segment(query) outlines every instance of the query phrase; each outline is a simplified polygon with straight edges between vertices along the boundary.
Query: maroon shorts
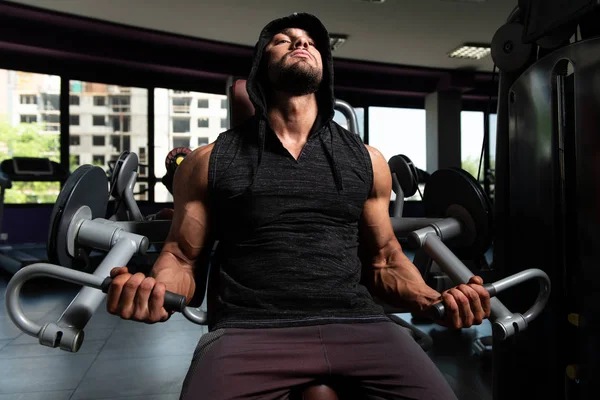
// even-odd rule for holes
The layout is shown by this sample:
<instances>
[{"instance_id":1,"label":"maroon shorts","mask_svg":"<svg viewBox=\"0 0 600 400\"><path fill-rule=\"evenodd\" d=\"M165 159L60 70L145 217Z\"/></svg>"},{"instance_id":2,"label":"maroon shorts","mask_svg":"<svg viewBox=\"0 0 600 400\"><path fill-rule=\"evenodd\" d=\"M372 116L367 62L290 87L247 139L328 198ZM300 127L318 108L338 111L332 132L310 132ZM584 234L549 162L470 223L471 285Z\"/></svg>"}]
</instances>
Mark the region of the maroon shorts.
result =
<instances>
[{"instance_id":1,"label":"maroon shorts","mask_svg":"<svg viewBox=\"0 0 600 400\"><path fill-rule=\"evenodd\" d=\"M392 322L340 324L287 328L259 329L221 329L204 335L199 342L183 385L181 400L260 399L288 399L291 391L295 391L312 383L331 382L350 394L340 393L340 398L361 399L400 399L451 400L457 398L439 370L406 330Z\"/></svg>"}]
</instances>

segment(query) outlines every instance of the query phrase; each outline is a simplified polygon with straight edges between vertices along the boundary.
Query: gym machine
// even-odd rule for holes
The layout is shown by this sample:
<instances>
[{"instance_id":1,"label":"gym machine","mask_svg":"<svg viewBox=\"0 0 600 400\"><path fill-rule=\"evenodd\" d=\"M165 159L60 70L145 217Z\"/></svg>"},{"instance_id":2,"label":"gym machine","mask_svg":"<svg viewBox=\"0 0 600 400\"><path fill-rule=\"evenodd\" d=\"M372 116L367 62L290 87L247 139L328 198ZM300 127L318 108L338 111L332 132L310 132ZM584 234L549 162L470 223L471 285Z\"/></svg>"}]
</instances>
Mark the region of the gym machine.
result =
<instances>
[{"instance_id":1,"label":"gym machine","mask_svg":"<svg viewBox=\"0 0 600 400\"><path fill-rule=\"evenodd\" d=\"M3 160L0 164L0 186L2 192L0 198L0 228L2 227L2 223L4 212L4 190L12 187L12 183L19 182L57 182L61 184L67 180L69 173L58 163L47 158L25 157L16 157ZM0 246L0 267L10 273L14 273L25 266L33 263L46 261L45 244L41 243L33 244L21 244Z\"/></svg>"},{"instance_id":2,"label":"gym machine","mask_svg":"<svg viewBox=\"0 0 600 400\"><path fill-rule=\"evenodd\" d=\"M521 0L492 39L492 57L499 71L496 157L494 266L504 277L535 265L546 272L554 284L553 293L540 320L527 332L514 338L510 343L493 343L494 399L593 399L600 393L600 322L598 264L600 250L598 170L600 90L598 76L600 65L600 2L596 0ZM505 299L509 308L519 299L529 299L528 287L515 289L515 296Z\"/></svg>"},{"instance_id":3,"label":"gym machine","mask_svg":"<svg viewBox=\"0 0 600 400\"><path fill-rule=\"evenodd\" d=\"M17 327L27 334L38 338L40 344L76 353L83 343L85 326L104 298L110 282L109 274L111 269L118 266L127 265L132 256L146 253L150 242L149 237L127 230L138 226L130 221L116 221L104 218L108 196L106 190L106 177L102 168L85 165L78 168L69 179L54 207L48 249L49 254L56 264L39 263L26 267L13 276L8 285L6 293L6 306L10 317ZM25 282L33 278L42 276L61 279L84 286L56 323L50 323L40 326L26 317L19 303L19 293ZM525 314L512 313L495 298L492 302L492 320L499 340L503 340L525 329L544 307L550 293L550 282L542 271L530 270L487 286L492 295L532 278L538 280L540 288L535 305ZM462 219L450 217L440 219L434 224L429 224L422 230L414 232L415 237L443 269L457 281L466 282L473 274L457 260L439 238L449 239L468 229ZM198 324L206 324L208 319L206 312L197 308L186 306L186 298L169 292L165 299L165 308L182 313L189 320ZM94 249L106 251L106 256L94 272L90 274L76 269L86 259L85 255ZM435 313L431 318L443 318L444 309L440 306L431 309ZM147 221L148 224L165 221Z\"/></svg>"}]
</instances>

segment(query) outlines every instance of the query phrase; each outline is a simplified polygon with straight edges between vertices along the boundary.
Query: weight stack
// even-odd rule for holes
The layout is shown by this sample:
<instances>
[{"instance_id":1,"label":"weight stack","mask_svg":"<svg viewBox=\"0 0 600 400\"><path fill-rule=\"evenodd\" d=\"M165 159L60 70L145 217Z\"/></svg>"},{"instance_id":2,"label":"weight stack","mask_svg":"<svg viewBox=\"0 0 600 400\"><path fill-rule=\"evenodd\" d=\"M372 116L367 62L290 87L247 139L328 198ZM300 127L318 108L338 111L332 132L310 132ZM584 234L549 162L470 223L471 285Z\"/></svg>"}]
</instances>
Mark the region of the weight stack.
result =
<instances>
[{"instance_id":1,"label":"weight stack","mask_svg":"<svg viewBox=\"0 0 600 400\"><path fill-rule=\"evenodd\" d=\"M539 60L515 79L512 85L503 87L501 74L498 123L497 169L504 175L496 184L497 220L501 222L495 239L494 262L501 275L507 276L529 268L540 268L548 274L552 283L552 295L543 314L525 330L508 342L494 342L494 399L563 399L567 392L579 394L575 397L569 395L568 400L596 398L600 390L600 301L600 280L598 273L600 254L600 155L600 78L600 38L575 43L557 50ZM498 297L511 310L525 310L537 292L535 286L524 285ZM568 321L571 314L579 315L577 327Z\"/></svg>"}]
</instances>

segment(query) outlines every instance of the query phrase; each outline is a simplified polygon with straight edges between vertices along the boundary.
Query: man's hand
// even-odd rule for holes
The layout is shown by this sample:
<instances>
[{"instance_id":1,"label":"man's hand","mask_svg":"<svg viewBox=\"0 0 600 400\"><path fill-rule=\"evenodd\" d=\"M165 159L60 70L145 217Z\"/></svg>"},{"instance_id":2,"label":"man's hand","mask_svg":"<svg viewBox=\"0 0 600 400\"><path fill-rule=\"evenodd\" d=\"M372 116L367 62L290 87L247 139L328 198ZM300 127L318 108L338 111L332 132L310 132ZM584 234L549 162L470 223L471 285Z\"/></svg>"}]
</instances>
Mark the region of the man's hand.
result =
<instances>
[{"instance_id":1,"label":"man's hand","mask_svg":"<svg viewBox=\"0 0 600 400\"><path fill-rule=\"evenodd\" d=\"M142 273L130 274L127 267L122 267L111 270L110 275L113 280L107 294L107 309L109 313L120 316L122 319L131 320L152 324L158 322L164 322L168 320L170 315L163 307L166 285L161 282L157 282L153 277L145 277Z\"/></svg>"},{"instance_id":2,"label":"man's hand","mask_svg":"<svg viewBox=\"0 0 600 400\"><path fill-rule=\"evenodd\" d=\"M490 314L490 297L488 292L483 286L483 281L481 277L473 276L468 283L459 285L442 293L442 299L446 311L446 315L444 321L435 321L437 324L455 329L468 328L474 325L480 325L484 319L489 318Z\"/></svg>"}]
</instances>

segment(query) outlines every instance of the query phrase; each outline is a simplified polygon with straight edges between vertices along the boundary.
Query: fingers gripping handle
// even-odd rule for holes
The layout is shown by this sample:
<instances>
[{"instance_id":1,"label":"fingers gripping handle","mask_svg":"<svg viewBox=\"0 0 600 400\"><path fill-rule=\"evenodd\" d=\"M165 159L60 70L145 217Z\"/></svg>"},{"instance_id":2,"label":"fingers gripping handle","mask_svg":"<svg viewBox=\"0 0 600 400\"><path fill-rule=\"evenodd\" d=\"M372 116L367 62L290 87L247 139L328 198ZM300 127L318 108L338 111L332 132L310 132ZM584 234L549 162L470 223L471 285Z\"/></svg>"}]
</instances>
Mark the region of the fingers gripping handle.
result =
<instances>
[{"instance_id":1,"label":"fingers gripping handle","mask_svg":"<svg viewBox=\"0 0 600 400\"><path fill-rule=\"evenodd\" d=\"M173 311L178 312L183 312L186 307L186 297L166 290L164 297L164 302L163 306L168 313ZM112 282L112 278L108 277L101 283L101 290L106 294Z\"/></svg>"},{"instance_id":2,"label":"fingers gripping handle","mask_svg":"<svg viewBox=\"0 0 600 400\"><path fill-rule=\"evenodd\" d=\"M427 317L433 320L444 320L446 315L445 304L442 302L435 304L428 309L426 313ZM497 293L496 289L493 284L486 284L482 286L487 290L491 297L495 297Z\"/></svg>"},{"instance_id":3,"label":"fingers gripping handle","mask_svg":"<svg viewBox=\"0 0 600 400\"><path fill-rule=\"evenodd\" d=\"M493 323L494 336L502 341L520 331L527 329L528 324L532 321L543 311L550 296L550 280L547 274L539 269L529 269L497 281L490 285L485 286L492 298L490 302L491 310L490 319ZM438 237L429 233L425 238L423 247L431 257L456 284L467 283L474 274L443 244ZM524 314L513 313L504 306L495 296L504 290L531 279L537 280L540 288L534 305ZM443 303L438 303L428 310L431 317L436 320L443 320L446 314Z\"/></svg>"}]
</instances>

